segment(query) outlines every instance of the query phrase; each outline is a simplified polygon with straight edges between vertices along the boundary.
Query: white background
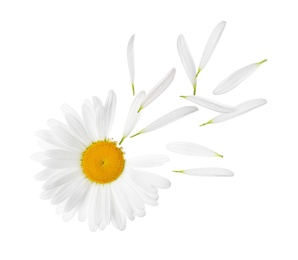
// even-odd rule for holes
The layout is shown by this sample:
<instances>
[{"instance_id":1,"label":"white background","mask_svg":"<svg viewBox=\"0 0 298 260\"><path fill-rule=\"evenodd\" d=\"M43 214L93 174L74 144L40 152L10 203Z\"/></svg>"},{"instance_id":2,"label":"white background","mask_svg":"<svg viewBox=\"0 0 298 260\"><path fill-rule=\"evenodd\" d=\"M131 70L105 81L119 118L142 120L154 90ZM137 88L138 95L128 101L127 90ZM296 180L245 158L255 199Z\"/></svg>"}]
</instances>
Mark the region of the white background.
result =
<instances>
[{"instance_id":1,"label":"white background","mask_svg":"<svg viewBox=\"0 0 298 260\"><path fill-rule=\"evenodd\" d=\"M0 7L1 165L0 189L1 215L1 259L230 259L297 259L298 227L297 128L294 124L297 120L297 12L293 1L150 1L1 1ZM198 78L198 94L233 106L251 98L267 98L268 104L243 116L221 124L198 127L217 114L202 107L198 112L155 132L142 135L123 143L127 156L150 153L167 153L173 160L155 172L171 180L172 185L170 189L160 191L159 206L146 208L147 215L128 223L126 230L121 232L110 225L105 231L90 232L87 223L81 223L75 218L66 224L55 212L55 208L50 203L39 199L42 184L32 178L42 167L29 158L37 149L35 131L46 128L46 119L53 118L63 120L60 110L61 103L67 103L79 110L84 99L97 95L104 99L109 89L114 89L119 100L114 135L118 141L132 98L126 56L126 46L131 35L135 33L136 91L149 90L174 66L177 70L175 80L167 91L146 110L136 130L140 129L158 117L178 107L192 104L178 97L191 94L192 89L176 50L176 39L181 33L185 36L197 64L211 30L222 20L227 21L227 25L213 56ZM252 76L234 90L222 96L212 96L212 89L234 70L265 58L269 59ZM167 152L164 145L172 141L192 141L206 146L224 155L224 159L178 156ZM234 178L199 178L172 173L171 170L207 166L226 167L235 173Z\"/></svg>"}]
</instances>

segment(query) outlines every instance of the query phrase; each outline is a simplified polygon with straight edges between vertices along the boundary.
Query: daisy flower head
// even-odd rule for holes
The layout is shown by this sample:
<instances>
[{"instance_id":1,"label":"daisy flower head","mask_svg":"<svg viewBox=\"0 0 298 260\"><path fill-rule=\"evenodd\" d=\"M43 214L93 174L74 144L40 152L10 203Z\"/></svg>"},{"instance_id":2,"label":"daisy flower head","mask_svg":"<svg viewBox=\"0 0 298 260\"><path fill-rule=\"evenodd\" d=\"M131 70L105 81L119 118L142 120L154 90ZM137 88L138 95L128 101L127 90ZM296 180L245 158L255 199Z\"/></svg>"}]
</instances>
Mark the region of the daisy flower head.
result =
<instances>
[{"instance_id":1,"label":"daisy flower head","mask_svg":"<svg viewBox=\"0 0 298 260\"><path fill-rule=\"evenodd\" d=\"M70 220L76 213L80 221L88 220L90 231L103 230L111 221L118 230L124 230L126 226L126 218L132 220L136 217L141 217L145 215L145 204L152 205L157 205L158 195L158 189L170 187L170 182L165 178L143 170L142 168L160 166L169 160L167 156L158 154L152 155L143 155L136 158L127 158L124 150L119 143L110 137L110 131L112 127L116 108L116 94L111 90L104 105L99 98L93 97L93 101L87 100L82 106L82 116L66 104L62 106L66 124L52 119L48 121L49 130L41 130L36 135L41 139L40 144L42 151L35 155L45 168L34 177L38 180L44 181L41 199L50 199L52 204L57 205L57 213L62 214L65 221ZM124 129L124 137L130 134L139 118L138 108L145 97L144 92L140 92L134 99Z\"/></svg>"}]
</instances>

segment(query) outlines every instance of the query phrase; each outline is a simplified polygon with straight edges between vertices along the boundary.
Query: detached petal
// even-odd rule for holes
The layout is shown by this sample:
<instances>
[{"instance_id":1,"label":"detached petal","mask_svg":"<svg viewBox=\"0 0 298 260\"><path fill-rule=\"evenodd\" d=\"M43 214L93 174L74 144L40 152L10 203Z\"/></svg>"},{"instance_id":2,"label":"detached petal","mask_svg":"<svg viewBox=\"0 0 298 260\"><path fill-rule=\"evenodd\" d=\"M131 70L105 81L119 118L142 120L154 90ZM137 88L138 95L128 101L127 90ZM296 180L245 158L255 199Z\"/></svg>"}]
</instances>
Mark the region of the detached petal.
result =
<instances>
[{"instance_id":1,"label":"detached petal","mask_svg":"<svg viewBox=\"0 0 298 260\"><path fill-rule=\"evenodd\" d=\"M128 114L124 129L122 138L119 144L121 144L126 137L130 134L139 120L141 113L138 113L138 110L146 95L144 91L142 91L135 97L131 105L130 110Z\"/></svg>"},{"instance_id":2,"label":"detached petal","mask_svg":"<svg viewBox=\"0 0 298 260\"><path fill-rule=\"evenodd\" d=\"M222 21L215 27L210 36L208 40L202 55L198 71L198 73L205 67L213 53L218 42L225 27L226 23L225 21Z\"/></svg>"},{"instance_id":3,"label":"detached petal","mask_svg":"<svg viewBox=\"0 0 298 260\"><path fill-rule=\"evenodd\" d=\"M135 72L134 55L134 39L135 35L132 35L130 39L127 46L127 56L128 66L130 77L131 83L133 94L134 95L135 95L134 82Z\"/></svg>"},{"instance_id":4,"label":"detached petal","mask_svg":"<svg viewBox=\"0 0 298 260\"><path fill-rule=\"evenodd\" d=\"M146 96L141 105L139 109L139 111L147 106L159 96L164 92L174 79L176 71L175 68L172 68L167 74L155 87L150 90L150 91Z\"/></svg>"},{"instance_id":5,"label":"detached petal","mask_svg":"<svg viewBox=\"0 0 298 260\"><path fill-rule=\"evenodd\" d=\"M261 64L267 61L266 59L263 61L251 64L238 70L233 73L228 77L224 80L214 89L213 94L218 95L223 94L231 90L237 86L247 78L254 73Z\"/></svg>"},{"instance_id":6,"label":"detached petal","mask_svg":"<svg viewBox=\"0 0 298 260\"><path fill-rule=\"evenodd\" d=\"M227 105L214 101L210 100L206 98L195 96L180 96L190 101L207 108L218 112L225 113L232 112L236 110L236 108L232 106Z\"/></svg>"},{"instance_id":7,"label":"detached petal","mask_svg":"<svg viewBox=\"0 0 298 260\"><path fill-rule=\"evenodd\" d=\"M193 87L194 86L196 85L196 69L195 64L193 58L191 54L188 46L185 39L184 39L183 35L181 35L178 37L177 44L178 52L180 56L181 60L186 72L189 79Z\"/></svg>"},{"instance_id":8,"label":"detached petal","mask_svg":"<svg viewBox=\"0 0 298 260\"><path fill-rule=\"evenodd\" d=\"M181 154L196 156L217 157L223 157L223 156L205 147L198 144L187 142L174 142L166 145L166 148L170 151Z\"/></svg>"},{"instance_id":9,"label":"detached petal","mask_svg":"<svg viewBox=\"0 0 298 260\"><path fill-rule=\"evenodd\" d=\"M211 167L209 168L198 168L185 170L179 171L173 171L175 172L179 172L185 174L194 176L217 177L229 177L234 176L234 173L228 169Z\"/></svg>"},{"instance_id":10,"label":"detached petal","mask_svg":"<svg viewBox=\"0 0 298 260\"><path fill-rule=\"evenodd\" d=\"M131 137L131 138L142 133L145 133L150 132L162 127L175 121L185 116L198 110L199 109L193 106L187 106L175 110L163 116L152 123L136 134L132 136Z\"/></svg>"},{"instance_id":11,"label":"detached petal","mask_svg":"<svg viewBox=\"0 0 298 260\"><path fill-rule=\"evenodd\" d=\"M116 96L114 91L112 90L110 90L106 100L105 107L105 137L108 137L113 124L114 119L115 115L116 107Z\"/></svg>"},{"instance_id":12,"label":"detached petal","mask_svg":"<svg viewBox=\"0 0 298 260\"><path fill-rule=\"evenodd\" d=\"M256 108L266 104L268 102L264 99L254 99L242 103L236 106L236 110L234 112L222 114L219 115L206 123L202 124L201 126L208 124L215 123L219 123L228 120L246 113Z\"/></svg>"}]
</instances>

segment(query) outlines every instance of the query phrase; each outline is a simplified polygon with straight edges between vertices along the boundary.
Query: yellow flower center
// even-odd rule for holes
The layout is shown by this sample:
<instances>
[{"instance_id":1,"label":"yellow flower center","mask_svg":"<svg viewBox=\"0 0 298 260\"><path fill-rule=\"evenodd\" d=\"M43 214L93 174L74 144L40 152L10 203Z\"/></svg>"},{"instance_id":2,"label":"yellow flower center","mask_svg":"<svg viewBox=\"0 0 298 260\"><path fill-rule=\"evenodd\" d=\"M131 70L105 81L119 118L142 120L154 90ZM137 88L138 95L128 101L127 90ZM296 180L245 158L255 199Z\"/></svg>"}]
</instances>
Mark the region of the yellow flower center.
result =
<instances>
[{"instance_id":1,"label":"yellow flower center","mask_svg":"<svg viewBox=\"0 0 298 260\"><path fill-rule=\"evenodd\" d=\"M97 183L104 184L112 182L116 180L122 173L124 169L125 162L124 155L122 149L117 147L115 142L107 141L99 141L92 144L82 153L81 165L84 173L88 179L92 181Z\"/></svg>"}]
</instances>

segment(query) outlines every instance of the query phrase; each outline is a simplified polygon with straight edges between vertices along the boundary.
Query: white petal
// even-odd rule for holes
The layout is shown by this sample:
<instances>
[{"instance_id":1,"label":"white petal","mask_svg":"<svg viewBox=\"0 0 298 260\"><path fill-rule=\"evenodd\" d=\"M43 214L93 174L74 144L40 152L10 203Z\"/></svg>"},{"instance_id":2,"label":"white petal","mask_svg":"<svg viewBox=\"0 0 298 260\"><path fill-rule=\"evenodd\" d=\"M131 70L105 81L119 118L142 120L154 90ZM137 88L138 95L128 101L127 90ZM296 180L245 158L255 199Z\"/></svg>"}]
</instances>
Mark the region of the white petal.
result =
<instances>
[{"instance_id":1,"label":"white petal","mask_svg":"<svg viewBox=\"0 0 298 260\"><path fill-rule=\"evenodd\" d=\"M197 176L210 176L219 177L224 176L233 176L234 174L230 170L222 168L217 168L213 167L215 168L203 168L191 169L180 171L180 172L188 175Z\"/></svg>"},{"instance_id":2,"label":"white petal","mask_svg":"<svg viewBox=\"0 0 298 260\"><path fill-rule=\"evenodd\" d=\"M133 209L121 185L118 180L113 182L113 185L110 186L115 199L119 205L120 207L129 219L132 220L134 219Z\"/></svg>"},{"instance_id":3,"label":"white petal","mask_svg":"<svg viewBox=\"0 0 298 260\"><path fill-rule=\"evenodd\" d=\"M166 145L166 148L171 151L176 153L190 155L195 156L199 156L214 157L212 156L219 157L224 157L206 147L205 147L198 144L187 142L174 142Z\"/></svg>"},{"instance_id":4,"label":"white petal","mask_svg":"<svg viewBox=\"0 0 298 260\"><path fill-rule=\"evenodd\" d=\"M81 184L77 187L69 198L65 205L64 212L68 212L72 210L79 204L83 201L88 191L89 187L89 180L85 179L86 180L83 180Z\"/></svg>"},{"instance_id":5,"label":"white petal","mask_svg":"<svg viewBox=\"0 0 298 260\"><path fill-rule=\"evenodd\" d=\"M119 181L123 189L124 190L128 200L132 206L135 212L139 210L144 210L145 207L143 202L137 192L133 189L132 188L125 179L126 178L119 178Z\"/></svg>"},{"instance_id":6,"label":"white petal","mask_svg":"<svg viewBox=\"0 0 298 260\"><path fill-rule=\"evenodd\" d=\"M52 149L44 151L44 153L47 157L54 158L59 158L72 159L76 159L80 160L81 156L81 153L73 151L58 149Z\"/></svg>"},{"instance_id":7,"label":"white petal","mask_svg":"<svg viewBox=\"0 0 298 260\"><path fill-rule=\"evenodd\" d=\"M114 226L120 230L124 230L126 226L126 218L124 214L124 213L120 207L116 197L113 191L112 190L111 186L109 186L111 199L111 219Z\"/></svg>"},{"instance_id":8,"label":"white petal","mask_svg":"<svg viewBox=\"0 0 298 260\"><path fill-rule=\"evenodd\" d=\"M214 101L210 100L206 98L195 96L180 96L192 102L207 108L221 113L226 113L235 111L236 109L235 107L227 105Z\"/></svg>"},{"instance_id":9,"label":"white petal","mask_svg":"<svg viewBox=\"0 0 298 260\"><path fill-rule=\"evenodd\" d=\"M69 197L69 196L73 191L73 190L77 188L84 179L83 175L78 177L72 180L68 183L59 187L56 192L52 199L51 203L55 205L60 203Z\"/></svg>"},{"instance_id":10,"label":"white petal","mask_svg":"<svg viewBox=\"0 0 298 260\"><path fill-rule=\"evenodd\" d=\"M37 152L31 155L31 159L35 161L35 162L39 162L39 163L49 158L43 153L45 152Z\"/></svg>"},{"instance_id":11,"label":"white petal","mask_svg":"<svg viewBox=\"0 0 298 260\"><path fill-rule=\"evenodd\" d=\"M139 170L133 169L135 170L130 170L130 177L131 179L137 186L142 188L147 193L153 194L157 194L158 189L157 191L156 187L152 186L152 184L145 179L144 180L142 173L144 172Z\"/></svg>"},{"instance_id":12,"label":"white petal","mask_svg":"<svg viewBox=\"0 0 298 260\"><path fill-rule=\"evenodd\" d=\"M169 161L169 157L165 155L159 154L153 154L151 155L144 155L133 158L127 159L127 164L131 165L133 167L140 168L155 167L160 166L168 162Z\"/></svg>"},{"instance_id":13,"label":"white petal","mask_svg":"<svg viewBox=\"0 0 298 260\"><path fill-rule=\"evenodd\" d=\"M156 190L152 193L148 192L148 190L140 186L130 178L127 178L126 180L135 191L137 192L144 203L152 206L156 206L157 204L158 195L157 194L157 190L158 189L154 188ZM151 187L153 188L154 187L150 185L150 187Z\"/></svg>"},{"instance_id":14,"label":"white petal","mask_svg":"<svg viewBox=\"0 0 298 260\"><path fill-rule=\"evenodd\" d=\"M44 190L40 195L40 199L45 200L51 199L55 194L57 189L53 189L49 190Z\"/></svg>"},{"instance_id":15,"label":"white petal","mask_svg":"<svg viewBox=\"0 0 298 260\"><path fill-rule=\"evenodd\" d=\"M234 112L221 114L209 121L201 125L201 126L213 123L219 123L228 120L246 113L256 108L266 104L268 102L264 99L254 99L242 103L236 106L236 110Z\"/></svg>"},{"instance_id":16,"label":"white petal","mask_svg":"<svg viewBox=\"0 0 298 260\"><path fill-rule=\"evenodd\" d=\"M225 79L214 89L213 94L217 95L226 93L227 92L231 90L237 86L257 70L258 67L267 60L263 60L263 61L256 63L251 64L236 71L229 76Z\"/></svg>"},{"instance_id":17,"label":"white petal","mask_svg":"<svg viewBox=\"0 0 298 260\"><path fill-rule=\"evenodd\" d=\"M93 191L93 186L96 184L94 183L89 181L87 184L88 186L88 190L86 195L85 196L81 206L78 213L78 217L79 221L85 221L87 219L89 211L90 202L92 197Z\"/></svg>"},{"instance_id":18,"label":"white petal","mask_svg":"<svg viewBox=\"0 0 298 260\"><path fill-rule=\"evenodd\" d=\"M151 89L149 93L147 94L140 107L140 109L142 109L149 105L152 102L166 90L173 80L175 76L176 71L175 68L172 68L167 74L155 87Z\"/></svg>"},{"instance_id":19,"label":"white petal","mask_svg":"<svg viewBox=\"0 0 298 260\"><path fill-rule=\"evenodd\" d=\"M93 233L98 227L97 223L98 211L98 207L100 203L100 185L96 184L94 184L92 188L92 194L90 198L90 203L88 217L88 222L89 228Z\"/></svg>"},{"instance_id":20,"label":"white petal","mask_svg":"<svg viewBox=\"0 0 298 260\"><path fill-rule=\"evenodd\" d=\"M114 119L115 115L116 107L116 97L115 92L111 90L108 95L105 105L105 137L108 137L113 124Z\"/></svg>"},{"instance_id":21,"label":"white petal","mask_svg":"<svg viewBox=\"0 0 298 260\"><path fill-rule=\"evenodd\" d=\"M61 107L62 111L64 115L69 114L70 114L74 117L81 123L83 123L81 116L72 108L68 105L67 104L63 104Z\"/></svg>"},{"instance_id":22,"label":"white petal","mask_svg":"<svg viewBox=\"0 0 298 260\"><path fill-rule=\"evenodd\" d=\"M132 87L133 95L135 95L134 82L135 72L134 55L134 39L135 35L132 35L128 43L127 50L127 58L129 71L131 83Z\"/></svg>"},{"instance_id":23,"label":"white petal","mask_svg":"<svg viewBox=\"0 0 298 260\"><path fill-rule=\"evenodd\" d=\"M78 208L76 207L71 210L71 211L63 213L63 220L66 222L70 221L74 216L77 212L78 210Z\"/></svg>"},{"instance_id":24,"label":"white petal","mask_svg":"<svg viewBox=\"0 0 298 260\"><path fill-rule=\"evenodd\" d=\"M105 225L108 225L110 223L111 219L111 202L110 189L109 184L107 184L103 186L104 200L104 204L103 211L104 215Z\"/></svg>"},{"instance_id":25,"label":"white petal","mask_svg":"<svg viewBox=\"0 0 298 260\"><path fill-rule=\"evenodd\" d=\"M62 143L71 149L79 151L81 151L85 150L86 146L83 142L76 138L66 129L59 127L52 127L52 131L59 140Z\"/></svg>"},{"instance_id":26,"label":"white petal","mask_svg":"<svg viewBox=\"0 0 298 260\"><path fill-rule=\"evenodd\" d=\"M66 145L59 140L51 131L47 130L41 130L37 132L36 135L44 141L57 147L64 148L68 148L70 147Z\"/></svg>"},{"instance_id":27,"label":"white petal","mask_svg":"<svg viewBox=\"0 0 298 260\"><path fill-rule=\"evenodd\" d=\"M96 119L96 124L95 124L97 131L98 139L100 140L104 140L105 138L105 128L106 130L105 123L105 109L101 101L98 97L93 97L94 106Z\"/></svg>"},{"instance_id":28,"label":"white petal","mask_svg":"<svg viewBox=\"0 0 298 260\"><path fill-rule=\"evenodd\" d=\"M180 108L179 108L163 116L152 123L136 134L130 137L133 137L142 133L146 133L152 131L153 131L164 126L173 122L185 116L198 110L198 108L193 106L188 106Z\"/></svg>"},{"instance_id":29,"label":"white petal","mask_svg":"<svg viewBox=\"0 0 298 260\"><path fill-rule=\"evenodd\" d=\"M70 114L65 114L65 119L66 117L67 124L70 129L75 137L83 142L86 146L90 145L92 141L91 140L84 126L80 121Z\"/></svg>"},{"instance_id":30,"label":"white petal","mask_svg":"<svg viewBox=\"0 0 298 260\"><path fill-rule=\"evenodd\" d=\"M83 104L82 107L82 115L85 127L91 140L94 142L98 140L98 133L96 127L96 117L95 112L93 108L86 104Z\"/></svg>"},{"instance_id":31,"label":"white petal","mask_svg":"<svg viewBox=\"0 0 298 260\"><path fill-rule=\"evenodd\" d=\"M122 139L120 142L120 145L124 139L130 134L139 120L141 113L137 111L140 107L146 95L144 91L141 91L134 99L131 105L130 110L128 114L124 129Z\"/></svg>"},{"instance_id":32,"label":"white petal","mask_svg":"<svg viewBox=\"0 0 298 260\"><path fill-rule=\"evenodd\" d=\"M47 167L51 169L60 169L75 168L79 168L80 166L80 161L78 160L72 159L58 158L54 158L52 159L48 159L43 161L42 164Z\"/></svg>"},{"instance_id":33,"label":"white petal","mask_svg":"<svg viewBox=\"0 0 298 260\"><path fill-rule=\"evenodd\" d=\"M210 36L208 40L202 55L199 67L199 71L200 71L205 67L213 53L216 46L218 42L225 27L226 23L225 21L222 21L215 27Z\"/></svg>"},{"instance_id":34,"label":"white petal","mask_svg":"<svg viewBox=\"0 0 298 260\"><path fill-rule=\"evenodd\" d=\"M43 188L44 189L52 189L70 182L80 176L79 172L77 171L72 171L66 170L64 171L58 172L58 173L50 178L44 183Z\"/></svg>"},{"instance_id":35,"label":"white petal","mask_svg":"<svg viewBox=\"0 0 298 260\"><path fill-rule=\"evenodd\" d=\"M46 180L52 176L57 173L57 170L49 169L47 168L43 170L36 174L34 177L36 180L42 181Z\"/></svg>"},{"instance_id":36,"label":"white petal","mask_svg":"<svg viewBox=\"0 0 298 260\"><path fill-rule=\"evenodd\" d=\"M177 44L178 52L180 56L182 62L188 77L193 87L194 86L196 85L196 69L194 61L189 49L189 48L182 34L178 37Z\"/></svg>"},{"instance_id":37,"label":"white petal","mask_svg":"<svg viewBox=\"0 0 298 260\"><path fill-rule=\"evenodd\" d=\"M138 171L137 169L136 174L140 175L140 179L141 178L146 182L147 182L153 186L157 188L162 189L169 188L171 185L170 181L165 178L155 174L139 170Z\"/></svg>"}]
</instances>

